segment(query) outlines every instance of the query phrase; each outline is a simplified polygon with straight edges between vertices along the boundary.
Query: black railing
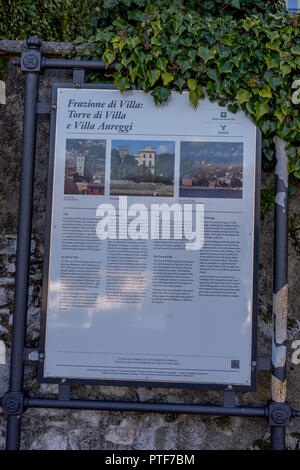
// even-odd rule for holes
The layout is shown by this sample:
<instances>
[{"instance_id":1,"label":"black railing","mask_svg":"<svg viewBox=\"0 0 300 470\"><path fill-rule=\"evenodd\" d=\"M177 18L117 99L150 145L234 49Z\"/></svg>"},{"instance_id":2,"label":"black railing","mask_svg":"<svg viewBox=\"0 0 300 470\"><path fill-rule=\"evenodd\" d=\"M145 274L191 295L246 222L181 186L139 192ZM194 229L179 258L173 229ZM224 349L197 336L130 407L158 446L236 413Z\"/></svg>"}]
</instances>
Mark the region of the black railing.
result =
<instances>
[{"instance_id":1,"label":"black railing","mask_svg":"<svg viewBox=\"0 0 300 470\"><path fill-rule=\"evenodd\" d=\"M273 450L283 450L285 446L285 430L293 417L300 417L300 411L293 410L285 400L277 400L277 395L264 407L235 406L235 396L233 391L224 391L224 406L205 405L178 403L122 402L78 400L71 400L69 396L70 386L66 384L59 384L59 397L55 399L34 397L28 397L24 391L24 360L27 314L27 305L33 192L37 109L41 112L50 112L51 104L38 106L38 79L42 69L73 69L73 83L76 88L84 83L84 70L106 70L102 61L60 60L43 58L40 51L42 44L37 38L30 38L27 42L28 49L22 54L21 59L14 62L26 75L21 176L16 277L10 377L9 390L0 400L4 412L7 416L6 449L11 450L20 449L21 425L21 418L27 408L58 408L89 410L99 410L172 413L183 413L203 415L257 417L267 418L271 427L271 442ZM288 212L287 204L288 194L287 169L285 162L279 162L281 153L277 151L276 182L276 194L284 195L284 199L276 197L274 259L274 293L277 302L275 311L280 322L284 303L284 294L287 290L287 268ZM272 375L278 391L285 390L285 374L286 366L284 361L283 367L272 365ZM270 370L269 366L260 370Z\"/></svg>"}]
</instances>

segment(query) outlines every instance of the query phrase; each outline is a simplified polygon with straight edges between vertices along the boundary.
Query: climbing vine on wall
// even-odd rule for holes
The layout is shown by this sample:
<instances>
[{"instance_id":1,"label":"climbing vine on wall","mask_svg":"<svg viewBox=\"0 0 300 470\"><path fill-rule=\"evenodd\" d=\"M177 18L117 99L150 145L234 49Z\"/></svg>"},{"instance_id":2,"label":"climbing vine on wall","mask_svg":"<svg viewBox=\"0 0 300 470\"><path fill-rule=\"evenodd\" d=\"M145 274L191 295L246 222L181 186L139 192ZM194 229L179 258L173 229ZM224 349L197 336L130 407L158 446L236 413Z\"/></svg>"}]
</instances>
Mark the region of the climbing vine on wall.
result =
<instances>
[{"instance_id":1,"label":"climbing vine on wall","mask_svg":"<svg viewBox=\"0 0 300 470\"><path fill-rule=\"evenodd\" d=\"M218 102L221 106L227 104L230 111L235 112L242 108L260 128L264 137L263 147L265 159L270 162L274 159L273 138L276 134L289 143L287 150L289 161L289 172L300 179L300 107L292 99L294 82L300 78L300 16L279 12L275 14L253 15L236 19L231 16L219 17L202 17L196 12L174 7L158 9L149 4L144 10L128 13L128 19L118 18L109 25L96 31L92 36L79 38L76 43L86 43L83 53L86 58L92 57L104 60L106 66L117 62L117 68L112 80L118 88L123 91L134 85L151 94L157 104L167 101L172 90L180 91L188 90L191 103L197 107L206 93L210 100Z\"/></svg>"},{"instance_id":2,"label":"climbing vine on wall","mask_svg":"<svg viewBox=\"0 0 300 470\"><path fill-rule=\"evenodd\" d=\"M284 10L284 0L172 0L93 0L50 0L46 2L39 0L6 0L0 8L0 38L11 39L25 39L35 34L43 40L54 40L67 41L76 39L75 43L88 44L83 49L85 57L103 59L107 65L117 61L118 67L114 77L110 77L121 91L133 84L150 93L158 104L167 100L172 90L188 90L191 102L196 107L205 94L222 105L228 104L231 111L244 110L263 132L264 168L273 167L274 152L273 137L278 135L288 142L289 170L295 177L300 178L300 117L299 113L300 79L300 15L290 15ZM6 70L0 58L0 74Z\"/></svg>"},{"instance_id":3,"label":"climbing vine on wall","mask_svg":"<svg viewBox=\"0 0 300 470\"><path fill-rule=\"evenodd\" d=\"M238 18L247 15L270 12L274 13L283 9L285 4L284 0L204 0L200 1L194 0L150 0L104 0L0 0L0 38L9 39L26 39L31 36L38 35L41 40L50 41L71 41L81 35L88 35L93 33L97 27L102 27L105 21L108 25L118 18L124 18L130 21L143 12L149 3L160 9L169 7L171 3L177 8L184 7L186 11L195 10L201 16L221 16L225 14Z\"/></svg>"}]
</instances>

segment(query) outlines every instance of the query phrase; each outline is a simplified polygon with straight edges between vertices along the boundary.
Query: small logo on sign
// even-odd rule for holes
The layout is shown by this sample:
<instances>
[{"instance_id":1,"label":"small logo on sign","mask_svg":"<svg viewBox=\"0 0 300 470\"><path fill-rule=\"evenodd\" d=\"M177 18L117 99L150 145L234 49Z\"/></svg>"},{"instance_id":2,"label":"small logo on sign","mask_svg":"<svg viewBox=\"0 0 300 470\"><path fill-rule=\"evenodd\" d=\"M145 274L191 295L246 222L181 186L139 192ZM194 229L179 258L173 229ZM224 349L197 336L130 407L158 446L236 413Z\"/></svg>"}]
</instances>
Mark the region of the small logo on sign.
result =
<instances>
[{"instance_id":1,"label":"small logo on sign","mask_svg":"<svg viewBox=\"0 0 300 470\"><path fill-rule=\"evenodd\" d=\"M221 118L226 118L227 116L227 112L221 112Z\"/></svg>"},{"instance_id":2,"label":"small logo on sign","mask_svg":"<svg viewBox=\"0 0 300 470\"><path fill-rule=\"evenodd\" d=\"M229 133L227 129L227 125L220 125L221 130L217 132L219 133L217 134L222 134L222 135L226 134L230 134Z\"/></svg>"}]
</instances>

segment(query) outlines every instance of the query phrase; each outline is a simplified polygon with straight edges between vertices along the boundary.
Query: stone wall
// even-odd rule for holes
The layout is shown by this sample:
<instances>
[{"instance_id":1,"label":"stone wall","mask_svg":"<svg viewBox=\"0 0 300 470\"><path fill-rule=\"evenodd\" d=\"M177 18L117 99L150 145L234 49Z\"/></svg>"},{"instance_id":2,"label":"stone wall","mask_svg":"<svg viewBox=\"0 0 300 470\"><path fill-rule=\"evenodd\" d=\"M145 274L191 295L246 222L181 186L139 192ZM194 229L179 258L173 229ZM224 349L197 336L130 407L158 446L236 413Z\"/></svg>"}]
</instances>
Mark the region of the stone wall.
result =
<instances>
[{"instance_id":1,"label":"stone wall","mask_svg":"<svg viewBox=\"0 0 300 470\"><path fill-rule=\"evenodd\" d=\"M268 449L270 438L270 429L266 420L259 418L203 417L187 415L55 410L39 409L28 409L23 417L22 449L149 449L153 450L240 449ZM0 257L0 337L5 343L7 350L7 365L0 365L0 396L8 389L9 358L13 305L13 300L20 163L24 75L10 63L4 79L7 87L7 105L1 105L0 122L0 230L1 234ZM34 201L28 316L27 347L37 347L39 342L39 325L40 319L47 177L49 130L49 116L38 116L38 127ZM71 398L159 401L181 403L222 404L222 394L214 391L194 391L126 387L72 386ZM272 325L271 321L273 245L273 212L268 212L261 224L260 255L258 353L260 357L271 357ZM300 323L299 306L300 297L299 284L299 268L300 252L296 233L292 233L289 245L289 265L288 376L288 400L293 408L300 409L300 366L291 365L292 341L300 338L299 327ZM259 372L257 393L237 393L237 404L264 406L270 398L270 372ZM36 378L36 362L26 362L25 377L25 387L32 396L56 397L58 390L57 385L40 385ZM51 83L56 82L70 81L70 77L62 72L47 71L40 78L40 101L50 101ZM295 418L288 429L287 444L290 449L299 448L300 436L300 419ZM297 193L290 199L290 216L299 224L300 206L300 184ZM1 414L0 449L5 447L6 420ZM262 186L267 187L273 182L273 174L263 173ZM25 44L19 43L21 50ZM5 53L12 59L12 54Z\"/></svg>"}]
</instances>

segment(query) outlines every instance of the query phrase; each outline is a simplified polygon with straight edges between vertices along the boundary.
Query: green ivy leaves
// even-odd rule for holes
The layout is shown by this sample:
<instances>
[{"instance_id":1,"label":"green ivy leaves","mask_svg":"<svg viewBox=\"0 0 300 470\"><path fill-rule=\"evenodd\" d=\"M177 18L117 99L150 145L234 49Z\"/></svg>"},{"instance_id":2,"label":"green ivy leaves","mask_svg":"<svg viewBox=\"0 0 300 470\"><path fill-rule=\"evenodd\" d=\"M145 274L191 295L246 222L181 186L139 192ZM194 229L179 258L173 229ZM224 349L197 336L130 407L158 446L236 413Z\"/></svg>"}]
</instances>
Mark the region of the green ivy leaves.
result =
<instances>
[{"instance_id":1,"label":"green ivy leaves","mask_svg":"<svg viewBox=\"0 0 300 470\"><path fill-rule=\"evenodd\" d=\"M240 88L237 93L238 99L238 104L242 104L246 102L249 102L252 96L252 93L246 89Z\"/></svg>"},{"instance_id":2,"label":"green ivy leaves","mask_svg":"<svg viewBox=\"0 0 300 470\"><path fill-rule=\"evenodd\" d=\"M267 103L256 102L254 106L254 108L256 120L258 120L263 116L268 113L269 109L269 107Z\"/></svg>"},{"instance_id":3,"label":"green ivy leaves","mask_svg":"<svg viewBox=\"0 0 300 470\"><path fill-rule=\"evenodd\" d=\"M174 80L174 76L170 73L169 72L165 72L161 74L164 86L166 86L171 82Z\"/></svg>"},{"instance_id":4,"label":"green ivy leaves","mask_svg":"<svg viewBox=\"0 0 300 470\"><path fill-rule=\"evenodd\" d=\"M169 88L161 87L156 87L151 93L153 97L156 104L163 103L161 102L167 101L167 100L171 94L171 90L167 89Z\"/></svg>"},{"instance_id":5,"label":"green ivy leaves","mask_svg":"<svg viewBox=\"0 0 300 470\"><path fill-rule=\"evenodd\" d=\"M168 100L172 90L179 91L187 91L191 104L196 108L204 96L223 105L227 104L231 113L241 109L260 127L264 137L263 151L267 161L272 162L274 156L273 137L277 135L291 143L294 149L299 147L300 133L300 118L298 82L300 78L300 22L297 16L291 17L287 14L249 16L235 20L231 17L202 17L192 11L181 11L172 6L159 10L148 4L143 12L136 16L132 13L128 22L123 19L118 19L88 40L94 44L95 55L108 65L117 62L118 66L113 81L122 92L133 85L151 94L157 105ZM299 169L294 162L290 170L296 175L300 174ZM238 9L239 1L231 0L231 6ZM292 158L297 162L300 156L297 152Z\"/></svg>"},{"instance_id":6,"label":"green ivy leaves","mask_svg":"<svg viewBox=\"0 0 300 470\"><path fill-rule=\"evenodd\" d=\"M212 50L206 47L199 47L198 51L198 55L201 57L205 64L210 60L214 58L216 53L216 50Z\"/></svg>"},{"instance_id":7,"label":"green ivy leaves","mask_svg":"<svg viewBox=\"0 0 300 470\"><path fill-rule=\"evenodd\" d=\"M147 76L149 80L151 87L156 83L159 78L161 73L160 72L159 70L151 70L147 71Z\"/></svg>"},{"instance_id":8,"label":"green ivy leaves","mask_svg":"<svg viewBox=\"0 0 300 470\"><path fill-rule=\"evenodd\" d=\"M258 93L261 97L268 98L272 98L272 93L269 85L267 84L265 84L262 89L260 89L259 88Z\"/></svg>"},{"instance_id":9,"label":"green ivy leaves","mask_svg":"<svg viewBox=\"0 0 300 470\"><path fill-rule=\"evenodd\" d=\"M130 83L128 77L116 76L115 81L116 86L120 89L119 90L123 92L125 89L129 89L130 87Z\"/></svg>"}]
</instances>

